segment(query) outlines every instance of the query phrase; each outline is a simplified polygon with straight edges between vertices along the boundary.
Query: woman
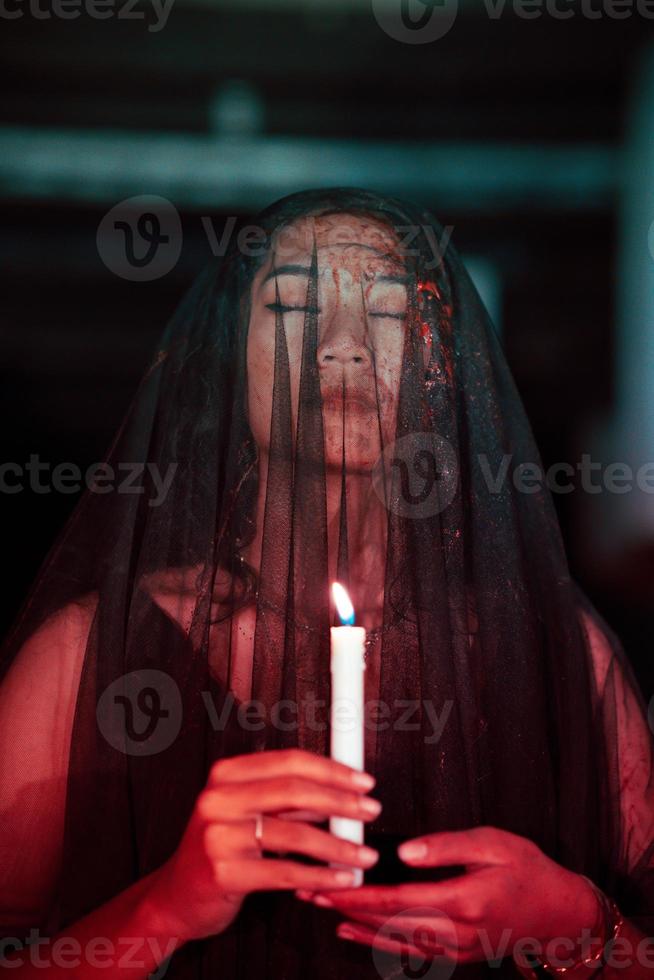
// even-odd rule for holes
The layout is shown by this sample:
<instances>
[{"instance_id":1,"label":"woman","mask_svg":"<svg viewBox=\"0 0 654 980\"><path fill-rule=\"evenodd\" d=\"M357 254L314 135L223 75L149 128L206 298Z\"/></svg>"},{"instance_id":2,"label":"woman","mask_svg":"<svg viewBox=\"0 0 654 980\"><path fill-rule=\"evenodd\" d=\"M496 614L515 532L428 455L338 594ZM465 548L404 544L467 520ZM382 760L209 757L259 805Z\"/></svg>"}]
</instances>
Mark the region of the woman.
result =
<instances>
[{"instance_id":1,"label":"woman","mask_svg":"<svg viewBox=\"0 0 654 980\"><path fill-rule=\"evenodd\" d=\"M144 977L160 965L170 977L331 977L414 975L416 954L427 970L472 977L529 971L515 944L533 936L550 966L597 956L612 929L632 944L630 972L603 965L603 976L642 976L635 948L651 930L654 893L652 746L643 699L621 647L569 576L549 492L532 480L540 461L519 397L481 302L452 247L440 256L441 229L427 213L362 190L294 194L259 215L260 236L236 243L198 279L178 310L108 457L108 466L144 463L175 475L163 500L150 484L131 494L108 494L100 483L86 495L47 562L5 649L0 700L3 817L0 906L5 936L26 935L31 927L76 941L82 953L75 975ZM366 778L328 759L330 583L337 578L347 584L366 635ZM368 850L338 840L320 823L336 813L365 820ZM34 965L31 951L13 954L18 977L59 971L53 945L46 967ZM368 869L363 889L327 862ZM136 953L118 963L120 942L135 936ZM109 960L99 967L93 942L108 942ZM582 929L592 930L596 943L578 947Z\"/></svg>"}]
</instances>

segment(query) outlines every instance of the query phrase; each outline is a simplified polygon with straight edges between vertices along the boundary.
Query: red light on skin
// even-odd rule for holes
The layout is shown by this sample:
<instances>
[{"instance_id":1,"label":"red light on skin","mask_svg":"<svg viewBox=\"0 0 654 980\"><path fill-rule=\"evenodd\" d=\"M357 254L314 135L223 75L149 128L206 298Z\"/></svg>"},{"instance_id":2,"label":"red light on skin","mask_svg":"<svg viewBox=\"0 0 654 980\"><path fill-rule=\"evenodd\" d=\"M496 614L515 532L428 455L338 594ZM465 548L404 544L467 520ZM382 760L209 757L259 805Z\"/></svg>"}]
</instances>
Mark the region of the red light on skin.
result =
<instances>
[{"instance_id":1,"label":"red light on skin","mask_svg":"<svg viewBox=\"0 0 654 980\"><path fill-rule=\"evenodd\" d=\"M436 284L432 281L418 281L417 286L417 291L420 293L431 293L440 301L442 298L441 294Z\"/></svg>"},{"instance_id":2,"label":"red light on skin","mask_svg":"<svg viewBox=\"0 0 654 980\"><path fill-rule=\"evenodd\" d=\"M435 282L429 280L427 281L418 281L416 287L419 298L443 300L441 294ZM424 320L420 320L419 325L420 335L425 345L430 347L432 343L432 334L430 324Z\"/></svg>"}]
</instances>

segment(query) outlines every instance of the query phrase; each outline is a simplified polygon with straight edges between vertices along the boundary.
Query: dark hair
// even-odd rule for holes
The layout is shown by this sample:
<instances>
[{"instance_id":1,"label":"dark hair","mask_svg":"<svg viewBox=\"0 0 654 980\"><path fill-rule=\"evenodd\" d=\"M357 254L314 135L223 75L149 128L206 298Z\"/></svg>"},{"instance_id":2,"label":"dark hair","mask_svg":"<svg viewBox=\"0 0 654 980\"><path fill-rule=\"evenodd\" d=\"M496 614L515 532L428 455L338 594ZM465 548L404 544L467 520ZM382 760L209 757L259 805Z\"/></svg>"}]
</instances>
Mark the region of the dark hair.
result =
<instances>
[{"instance_id":1,"label":"dark hair","mask_svg":"<svg viewBox=\"0 0 654 980\"><path fill-rule=\"evenodd\" d=\"M323 217L340 214L375 220L387 226L401 242L403 235L411 239L406 250L408 271L419 275L420 265L433 260L432 244L427 239L426 230L440 227L433 216L403 202L362 189L346 188L304 190L284 197L261 211L254 219L255 226L263 232L264 237L260 247L252 254L239 249L237 238L233 238L220 269L221 290L228 287L228 281L239 282L241 293L241 334L246 338L250 312L250 291L254 277L267 260L279 232L306 217ZM258 490L258 453L256 444L248 425L239 448L241 463L238 480L228 491L231 499L227 515L238 513L237 522L229 525L226 520L218 531L217 544L220 565L228 568L234 583L234 593L228 601L229 612L218 616L214 622L220 622L232 615L234 611L253 602L257 595L258 576L256 571L244 558L242 553L257 535L255 518ZM445 263L441 261L433 274L438 280L440 297L437 323L440 329L449 332L451 328L451 292ZM247 403L247 392L244 388L242 395Z\"/></svg>"}]
</instances>

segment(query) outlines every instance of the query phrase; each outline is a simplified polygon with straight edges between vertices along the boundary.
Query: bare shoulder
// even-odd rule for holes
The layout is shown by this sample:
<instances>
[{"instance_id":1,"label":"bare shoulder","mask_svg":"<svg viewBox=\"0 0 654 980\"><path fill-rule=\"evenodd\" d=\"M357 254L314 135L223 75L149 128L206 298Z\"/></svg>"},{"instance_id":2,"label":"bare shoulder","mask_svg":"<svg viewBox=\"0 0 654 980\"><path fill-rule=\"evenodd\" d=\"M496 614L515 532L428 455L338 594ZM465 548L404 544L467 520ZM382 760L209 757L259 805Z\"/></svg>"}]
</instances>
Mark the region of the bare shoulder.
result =
<instances>
[{"instance_id":1,"label":"bare shoulder","mask_svg":"<svg viewBox=\"0 0 654 980\"><path fill-rule=\"evenodd\" d=\"M10 737L0 738L0 809L3 831L3 846L0 850L0 921L13 925L34 925L40 922L52 896L61 860L69 752L79 685L88 638L97 605L97 596L89 594L57 610L36 629L19 650L0 686L0 732L10 733Z\"/></svg>"},{"instance_id":2,"label":"bare shoulder","mask_svg":"<svg viewBox=\"0 0 654 980\"><path fill-rule=\"evenodd\" d=\"M629 662L625 655L616 653L604 631L587 613L582 613L582 620L588 639L601 698L609 702L612 722L616 726L622 749L621 766L631 771L651 756L653 744L646 716L646 710L640 687Z\"/></svg>"},{"instance_id":3,"label":"bare shoulder","mask_svg":"<svg viewBox=\"0 0 654 980\"><path fill-rule=\"evenodd\" d=\"M46 678L50 684L57 678L64 680L64 675L72 671L79 673L98 602L97 594L89 593L69 603L49 616L26 641L13 663L0 689L0 703L3 695L7 696L15 684L29 682L30 689L35 690L37 677Z\"/></svg>"},{"instance_id":4,"label":"bare shoulder","mask_svg":"<svg viewBox=\"0 0 654 980\"><path fill-rule=\"evenodd\" d=\"M587 635L602 704L607 706L602 716L607 720L608 745L612 751L616 751L619 776L620 807L623 824L623 835L630 868L646 859L654 866L654 744L647 718L646 709L638 683L625 656L617 654L601 626L587 612L581 612L582 623Z\"/></svg>"},{"instance_id":5,"label":"bare shoulder","mask_svg":"<svg viewBox=\"0 0 654 980\"><path fill-rule=\"evenodd\" d=\"M91 592L75 599L49 616L33 635L30 642L39 645L45 643L57 642L67 647L75 646L86 643L98 604L98 596L96 592Z\"/></svg>"},{"instance_id":6,"label":"bare shoulder","mask_svg":"<svg viewBox=\"0 0 654 980\"><path fill-rule=\"evenodd\" d=\"M614 658L614 652L604 631L586 610L579 608L580 620L587 639L592 657L595 676L599 692L602 693L604 689L608 672Z\"/></svg>"},{"instance_id":7,"label":"bare shoulder","mask_svg":"<svg viewBox=\"0 0 654 980\"><path fill-rule=\"evenodd\" d=\"M60 802L77 697L88 637L97 603L97 597L88 595L61 608L42 623L20 648L0 686L0 731L11 732L12 738L0 739L0 802L5 809L11 797L18 796L29 786L39 785L53 805L57 796L57 807Z\"/></svg>"}]
</instances>

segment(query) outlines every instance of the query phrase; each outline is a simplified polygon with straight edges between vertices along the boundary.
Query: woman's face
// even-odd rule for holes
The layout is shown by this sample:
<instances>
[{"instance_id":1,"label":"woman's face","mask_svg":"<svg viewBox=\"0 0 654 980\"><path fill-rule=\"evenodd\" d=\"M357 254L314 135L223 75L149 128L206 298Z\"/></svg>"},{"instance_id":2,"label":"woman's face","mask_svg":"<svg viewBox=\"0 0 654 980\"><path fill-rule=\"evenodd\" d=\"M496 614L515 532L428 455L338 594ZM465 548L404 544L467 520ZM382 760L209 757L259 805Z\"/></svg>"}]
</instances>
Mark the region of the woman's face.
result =
<instances>
[{"instance_id":1,"label":"woman's face","mask_svg":"<svg viewBox=\"0 0 654 980\"><path fill-rule=\"evenodd\" d=\"M341 469L344 449L348 472L371 471L383 447L393 439L401 373L407 305L406 270L398 240L389 227L377 220L342 214L300 219L280 232L269 257L253 281L247 353L249 423L261 452L269 449L274 373L276 303L281 305L289 358L293 432L296 426L309 272L315 239L318 270L318 361L327 467Z\"/></svg>"}]
</instances>

